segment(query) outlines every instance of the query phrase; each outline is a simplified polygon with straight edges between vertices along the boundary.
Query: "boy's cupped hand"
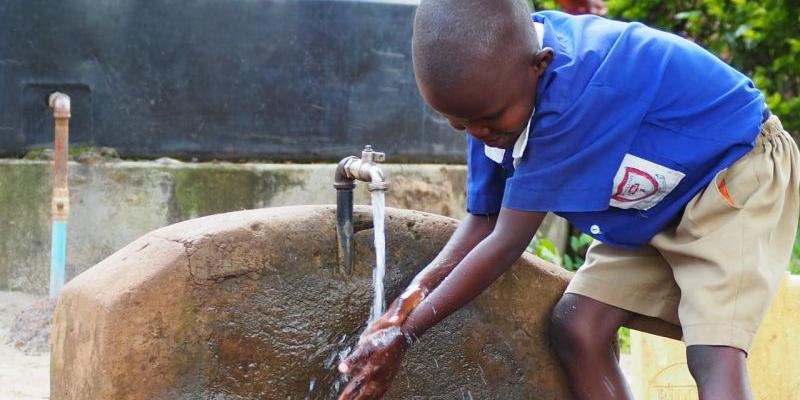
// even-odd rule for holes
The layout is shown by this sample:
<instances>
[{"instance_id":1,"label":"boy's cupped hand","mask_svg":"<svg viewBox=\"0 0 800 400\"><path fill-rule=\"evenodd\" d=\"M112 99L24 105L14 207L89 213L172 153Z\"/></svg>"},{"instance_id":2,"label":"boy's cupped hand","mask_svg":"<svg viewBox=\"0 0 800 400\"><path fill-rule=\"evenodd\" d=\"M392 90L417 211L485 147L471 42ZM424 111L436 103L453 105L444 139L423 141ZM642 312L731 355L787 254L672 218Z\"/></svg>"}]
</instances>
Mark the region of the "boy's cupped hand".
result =
<instances>
[{"instance_id":1,"label":"boy's cupped hand","mask_svg":"<svg viewBox=\"0 0 800 400\"><path fill-rule=\"evenodd\" d=\"M341 394L338 400L360 400L380 398L387 390L402 361L402 357L412 341L410 336L402 330L402 325L413 310L425 297L428 291L417 285L413 285L394 301L384 315L369 325L362 334L355 348L338 366L340 372L350 377L350 381Z\"/></svg>"},{"instance_id":2,"label":"boy's cupped hand","mask_svg":"<svg viewBox=\"0 0 800 400\"><path fill-rule=\"evenodd\" d=\"M380 399L388 389L402 362L402 358L411 342L398 325L378 330L366 335L362 335L354 351L341 362L338 368L340 372L350 377L348 384L338 398L340 400L357 400Z\"/></svg>"}]
</instances>

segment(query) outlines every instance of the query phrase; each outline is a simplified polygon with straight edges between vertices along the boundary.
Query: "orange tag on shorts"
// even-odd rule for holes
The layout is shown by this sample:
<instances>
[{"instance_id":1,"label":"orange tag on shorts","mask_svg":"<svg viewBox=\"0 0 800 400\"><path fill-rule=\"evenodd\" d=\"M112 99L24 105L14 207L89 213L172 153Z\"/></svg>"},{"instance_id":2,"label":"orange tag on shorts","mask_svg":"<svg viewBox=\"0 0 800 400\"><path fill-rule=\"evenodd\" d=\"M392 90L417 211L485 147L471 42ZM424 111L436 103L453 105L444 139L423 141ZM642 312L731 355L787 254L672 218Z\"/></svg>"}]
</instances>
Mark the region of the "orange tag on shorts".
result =
<instances>
[{"instance_id":1,"label":"orange tag on shorts","mask_svg":"<svg viewBox=\"0 0 800 400\"><path fill-rule=\"evenodd\" d=\"M726 201L730 206L734 206L735 204L728 190L727 185L724 179L722 179L718 185L719 190L721 194Z\"/></svg>"}]
</instances>

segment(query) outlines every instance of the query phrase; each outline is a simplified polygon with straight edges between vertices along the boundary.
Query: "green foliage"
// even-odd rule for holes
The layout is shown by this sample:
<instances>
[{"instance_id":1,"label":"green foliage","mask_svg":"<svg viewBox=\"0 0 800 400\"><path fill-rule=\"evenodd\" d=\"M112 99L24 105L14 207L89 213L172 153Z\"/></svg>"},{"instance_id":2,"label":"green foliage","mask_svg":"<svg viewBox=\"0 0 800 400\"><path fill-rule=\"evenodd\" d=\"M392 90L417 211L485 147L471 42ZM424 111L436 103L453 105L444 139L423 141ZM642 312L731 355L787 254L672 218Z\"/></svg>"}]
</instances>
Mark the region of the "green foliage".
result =
<instances>
[{"instance_id":1,"label":"green foliage","mask_svg":"<svg viewBox=\"0 0 800 400\"><path fill-rule=\"evenodd\" d=\"M630 339L630 329L625 327L621 327L618 332L618 336L620 348L620 352L623 354L630 354L630 348L631 344Z\"/></svg>"},{"instance_id":2,"label":"green foliage","mask_svg":"<svg viewBox=\"0 0 800 400\"><path fill-rule=\"evenodd\" d=\"M584 233L579 232L575 232L570 236L569 251L564 256L564 261L563 265L566 270L575 271L581 266L582 266L585 260L585 255L592 241L592 237Z\"/></svg>"},{"instance_id":3,"label":"green foliage","mask_svg":"<svg viewBox=\"0 0 800 400\"><path fill-rule=\"evenodd\" d=\"M52 159L52 152L49 148L39 147L34 147L27 151L27 152L23 157L23 159L28 160L41 160Z\"/></svg>"},{"instance_id":4,"label":"green foliage","mask_svg":"<svg viewBox=\"0 0 800 400\"><path fill-rule=\"evenodd\" d=\"M541 236L537 232L537 234L527 248L527 251L546 261L557 265L561 265L562 261L558 253L558 251L550 239Z\"/></svg>"},{"instance_id":5,"label":"green foliage","mask_svg":"<svg viewBox=\"0 0 800 400\"><path fill-rule=\"evenodd\" d=\"M795 240L791 259L789 269L791 273L796 275L800 275L800 235L798 235Z\"/></svg>"},{"instance_id":6,"label":"green foliage","mask_svg":"<svg viewBox=\"0 0 800 400\"><path fill-rule=\"evenodd\" d=\"M734 0L679 0L667 2L655 0L608 0L609 16L629 20L637 20L665 30L674 32L695 41L741 71L749 75L763 92L772 111L780 116L785 127L795 135L800 134L800 65L797 61L800 57L800 8L795 0L762 0L756 1Z\"/></svg>"},{"instance_id":7,"label":"green foliage","mask_svg":"<svg viewBox=\"0 0 800 400\"><path fill-rule=\"evenodd\" d=\"M534 10L538 11L541 10L547 10L560 9L556 1L554 0L528 0L528 2Z\"/></svg>"},{"instance_id":8,"label":"green foliage","mask_svg":"<svg viewBox=\"0 0 800 400\"><path fill-rule=\"evenodd\" d=\"M570 238L569 247L562 258L555 246L550 239L542 236L538 233L531 243L530 243L526 250L544 260L563 267L568 270L573 271L577 270L583 263L586 252L593 239L589 235L577 231L576 230Z\"/></svg>"}]
</instances>

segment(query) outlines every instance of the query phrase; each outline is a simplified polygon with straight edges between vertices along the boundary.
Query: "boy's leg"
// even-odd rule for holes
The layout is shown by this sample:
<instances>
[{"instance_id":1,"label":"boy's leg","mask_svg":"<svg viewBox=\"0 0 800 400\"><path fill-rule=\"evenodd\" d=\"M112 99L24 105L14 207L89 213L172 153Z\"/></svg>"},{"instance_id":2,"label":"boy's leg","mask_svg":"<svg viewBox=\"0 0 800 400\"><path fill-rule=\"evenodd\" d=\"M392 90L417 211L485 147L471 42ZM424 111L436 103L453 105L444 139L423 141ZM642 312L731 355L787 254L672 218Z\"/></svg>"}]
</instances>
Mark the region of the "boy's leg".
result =
<instances>
[{"instance_id":1,"label":"boy's leg","mask_svg":"<svg viewBox=\"0 0 800 400\"><path fill-rule=\"evenodd\" d=\"M676 340L681 340L682 336L682 330L680 326L655 317L651 317L639 314L634 314L629 320L625 322L624 326L628 328L647 333Z\"/></svg>"},{"instance_id":2,"label":"boy's leg","mask_svg":"<svg viewBox=\"0 0 800 400\"><path fill-rule=\"evenodd\" d=\"M687 357L689 369L698 386L700 400L710 399L743 400L752 398L746 366L746 353L742 350L733 347L721 346L693 345L687 347Z\"/></svg>"},{"instance_id":3,"label":"boy's leg","mask_svg":"<svg viewBox=\"0 0 800 400\"><path fill-rule=\"evenodd\" d=\"M551 337L556 351L565 368L575 399L631 399L632 396L622 375L611 344L620 326L624 325L669 337L680 337L677 310L680 298L680 291L673 279L672 270L660 254L649 245L634 250L614 248L596 241L588 249L585 263L571 280L565 294L554 309L551 321Z\"/></svg>"},{"instance_id":4,"label":"boy's leg","mask_svg":"<svg viewBox=\"0 0 800 400\"><path fill-rule=\"evenodd\" d=\"M555 306L551 319L551 339L555 350L566 372L575 399L633 399L619 366L612 342L618 330L634 313L615 307L578 294L566 293Z\"/></svg>"}]
</instances>

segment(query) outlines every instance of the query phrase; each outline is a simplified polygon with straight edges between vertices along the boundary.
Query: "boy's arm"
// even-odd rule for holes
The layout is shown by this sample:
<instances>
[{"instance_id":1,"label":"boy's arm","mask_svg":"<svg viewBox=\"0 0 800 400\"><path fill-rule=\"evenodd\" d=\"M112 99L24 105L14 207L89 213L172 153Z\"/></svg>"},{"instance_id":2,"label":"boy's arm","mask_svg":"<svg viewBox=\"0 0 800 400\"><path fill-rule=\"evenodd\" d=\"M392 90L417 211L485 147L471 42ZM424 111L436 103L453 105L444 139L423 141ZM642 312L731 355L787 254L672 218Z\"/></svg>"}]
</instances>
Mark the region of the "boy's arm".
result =
<instances>
[{"instance_id":1,"label":"boy's arm","mask_svg":"<svg viewBox=\"0 0 800 400\"><path fill-rule=\"evenodd\" d=\"M546 214L541 212L529 212L503 208L498 217L495 229L466 255L456 267L407 317L401 328L406 335L417 337L444 318L465 305L486 289L520 257L534 236Z\"/></svg>"},{"instance_id":2,"label":"boy's arm","mask_svg":"<svg viewBox=\"0 0 800 400\"><path fill-rule=\"evenodd\" d=\"M455 232L464 237L454 235L443 250L455 257L455 262L442 254L440 263L431 263L421 281L441 279L440 275L446 269L445 278L411 312L402 324L387 324L385 328L372 330L360 340L359 345L339 366L341 372L351 375L351 380L338 399L371 399L380 397L387 389L400 364L406 349L410 344L409 338L417 337L433 325L470 301L484 290L517 260L530 242L546 214L537 212L525 212L503 208L498 216L494 229L475 245L462 247L455 239L462 238L466 241L481 236L482 232L471 232L469 224Z\"/></svg>"},{"instance_id":3,"label":"boy's arm","mask_svg":"<svg viewBox=\"0 0 800 400\"><path fill-rule=\"evenodd\" d=\"M489 235L494 228L497 220L497 215L474 215L470 214L463 219L440 252L423 270L418 273L403 293L390 305L385 314L365 331L367 335L372 332L392 326L399 326L403 323L410 312L436 287L474 247Z\"/></svg>"}]
</instances>

